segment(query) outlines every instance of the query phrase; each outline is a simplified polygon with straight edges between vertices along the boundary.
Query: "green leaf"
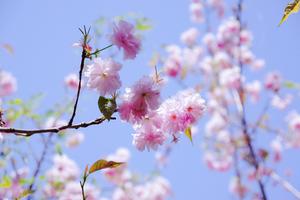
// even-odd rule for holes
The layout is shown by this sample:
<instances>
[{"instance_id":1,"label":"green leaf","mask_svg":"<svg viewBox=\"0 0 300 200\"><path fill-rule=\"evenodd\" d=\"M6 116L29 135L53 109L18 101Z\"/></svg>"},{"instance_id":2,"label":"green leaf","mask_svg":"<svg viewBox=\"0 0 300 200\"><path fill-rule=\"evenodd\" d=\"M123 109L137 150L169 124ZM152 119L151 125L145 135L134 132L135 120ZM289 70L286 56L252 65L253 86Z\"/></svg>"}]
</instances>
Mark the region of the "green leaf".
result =
<instances>
[{"instance_id":1,"label":"green leaf","mask_svg":"<svg viewBox=\"0 0 300 200\"><path fill-rule=\"evenodd\" d=\"M29 195L34 193L34 191L32 190L27 190L29 189L25 190L15 199L17 200L21 200L23 198L27 197Z\"/></svg>"},{"instance_id":2,"label":"green leaf","mask_svg":"<svg viewBox=\"0 0 300 200\"><path fill-rule=\"evenodd\" d=\"M90 174L97 171L108 168L114 168L118 167L123 164L124 164L124 162L120 162L108 161L102 159L97 161L90 167L89 171L89 175Z\"/></svg>"},{"instance_id":3,"label":"green leaf","mask_svg":"<svg viewBox=\"0 0 300 200\"><path fill-rule=\"evenodd\" d=\"M285 81L283 84L283 86L289 89L295 89L299 88L299 85L298 84L291 81Z\"/></svg>"},{"instance_id":4,"label":"green leaf","mask_svg":"<svg viewBox=\"0 0 300 200\"><path fill-rule=\"evenodd\" d=\"M1 181L0 184L0 188L10 188L12 184L11 178L8 176L3 176Z\"/></svg>"},{"instance_id":5,"label":"green leaf","mask_svg":"<svg viewBox=\"0 0 300 200\"><path fill-rule=\"evenodd\" d=\"M24 179L26 178L22 178L19 180L19 184L24 185L29 185L33 183L34 181L34 179L32 178Z\"/></svg>"},{"instance_id":6,"label":"green leaf","mask_svg":"<svg viewBox=\"0 0 300 200\"><path fill-rule=\"evenodd\" d=\"M8 103L8 104L13 105L21 105L23 103L22 99L16 98L17 99L10 100Z\"/></svg>"},{"instance_id":7,"label":"green leaf","mask_svg":"<svg viewBox=\"0 0 300 200\"><path fill-rule=\"evenodd\" d=\"M146 18L138 18L140 19L136 19L136 29L142 31L146 31L152 29L152 26L150 24L148 19Z\"/></svg>"},{"instance_id":8,"label":"green leaf","mask_svg":"<svg viewBox=\"0 0 300 200\"><path fill-rule=\"evenodd\" d=\"M110 120L111 117L116 110L117 106L116 102L115 97L111 98L111 99L103 97L104 96L100 96L98 100L98 107L100 111L104 116L106 119Z\"/></svg>"},{"instance_id":9,"label":"green leaf","mask_svg":"<svg viewBox=\"0 0 300 200\"><path fill-rule=\"evenodd\" d=\"M184 132L187 137L188 137L192 144L193 144L193 140L192 136L191 127L187 127L189 128L186 128Z\"/></svg>"}]
</instances>

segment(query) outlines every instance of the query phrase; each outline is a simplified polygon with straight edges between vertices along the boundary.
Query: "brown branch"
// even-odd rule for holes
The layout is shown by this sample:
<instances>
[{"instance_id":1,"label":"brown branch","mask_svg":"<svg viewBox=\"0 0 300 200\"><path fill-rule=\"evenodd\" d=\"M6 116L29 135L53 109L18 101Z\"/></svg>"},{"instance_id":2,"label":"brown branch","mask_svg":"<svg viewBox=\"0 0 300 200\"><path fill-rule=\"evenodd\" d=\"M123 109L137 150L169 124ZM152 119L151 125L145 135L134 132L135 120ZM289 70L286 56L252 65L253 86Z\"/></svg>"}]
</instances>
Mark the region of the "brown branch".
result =
<instances>
[{"instance_id":1,"label":"brown branch","mask_svg":"<svg viewBox=\"0 0 300 200\"><path fill-rule=\"evenodd\" d=\"M81 61L79 73L79 82L77 92L75 103L73 109L72 115L69 121L68 125L72 125L73 121L75 117L78 103L81 89L82 80L82 76L84 65L85 60L87 55L87 53L84 47L83 48L81 57Z\"/></svg>"},{"instance_id":2,"label":"brown branch","mask_svg":"<svg viewBox=\"0 0 300 200\"><path fill-rule=\"evenodd\" d=\"M38 177L39 173L40 173L41 167L45 159L49 148L49 144L54 134L52 133L50 133L47 138L47 139L44 144L45 144L45 145L40 158L37 162L37 165L35 170L33 174L33 180L31 184L29 185L28 190L28 191L32 191L37 177ZM27 199L27 200L31 200L32 198L32 197L30 194Z\"/></svg>"},{"instance_id":3,"label":"brown branch","mask_svg":"<svg viewBox=\"0 0 300 200\"><path fill-rule=\"evenodd\" d=\"M101 124L102 122L106 120L106 118L105 117L101 117L92 121L79 123L78 124L70 125L66 125L54 128L36 129L25 129L7 128L0 128L0 132L5 133L12 133L19 136L23 136L27 137L31 136L35 134L44 133L57 133L64 130L71 129L76 129L89 127L89 126ZM111 117L110 120L114 120L116 119L115 117Z\"/></svg>"},{"instance_id":4,"label":"brown branch","mask_svg":"<svg viewBox=\"0 0 300 200\"><path fill-rule=\"evenodd\" d=\"M243 135L244 135L249 152L252 159L255 170L259 170L259 162L255 153L254 146L253 148L252 140L248 131L248 127L245 115L244 95L245 93L242 83L238 91L239 95L238 95L240 100L241 110L241 123L243 131ZM240 26L238 36L240 39L240 34L242 30L242 12L243 0L238 0L236 14L236 19L239 23ZM258 177L257 183L258 183L261 194L263 200L267 200L266 192L265 191L265 187L261 179L259 178ZM243 64L241 58L241 50L240 52L241 46L241 42L239 38L239 47L238 62L240 69L241 76L243 73Z\"/></svg>"}]
</instances>

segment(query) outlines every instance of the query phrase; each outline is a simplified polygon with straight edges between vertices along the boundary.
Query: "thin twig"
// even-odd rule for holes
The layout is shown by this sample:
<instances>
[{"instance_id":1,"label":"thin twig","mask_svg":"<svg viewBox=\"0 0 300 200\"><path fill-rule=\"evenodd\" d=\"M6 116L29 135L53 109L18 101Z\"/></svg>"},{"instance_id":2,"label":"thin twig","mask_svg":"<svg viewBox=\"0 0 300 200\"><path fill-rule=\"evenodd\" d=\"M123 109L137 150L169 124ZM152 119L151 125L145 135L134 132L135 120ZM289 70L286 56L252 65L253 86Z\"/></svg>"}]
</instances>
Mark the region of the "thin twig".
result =
<instances>
[{"instance_id":1,"label":"thin twig","mask_svg":"<svg viewBox=\"0 0 300 200\"><path fill-rule=\"evenodd\" d=\"M33 174L33 180L31 184L29 185L28 190L28 191L32 191L35 183L35 181L39 174L41 169L41 167L45 159L49 148L49 144L54 134L52 133L51 132L48 136L46 142L45 140L45 145L43 151L39 160L38 160L36 168ZM32 197L30 194L27 199L30 200L32 199Z\"/></svg>"},{"instance_id":2,"label":"thin twig","mask_svg":"<svg viewBox=\"0 0 300 200\"><path fill-rule=\"evenodd\" d=\"M74 118L75 117L78 103L81 89L82 80L82 76L84 65L84 64L86 57L87 52L86 52L85 48L83 48L81 57L81 61L79 73L79 82L77 92L75 103L73 109L72 115L69 121L68 125L72 125Z\"/></svg>"},{"instance_id":3,"label":"thin twig","mask_svg":"<svg viewBox=\"0 0 300 200\"><path fill-rule=\"evenodd\" d=\"M96 55L102 51L103 51L113 46L113 44L111 44L101 49L97 49L95 52L88 54L88 56L95 55Z\"/></svg>"}]
</instances>

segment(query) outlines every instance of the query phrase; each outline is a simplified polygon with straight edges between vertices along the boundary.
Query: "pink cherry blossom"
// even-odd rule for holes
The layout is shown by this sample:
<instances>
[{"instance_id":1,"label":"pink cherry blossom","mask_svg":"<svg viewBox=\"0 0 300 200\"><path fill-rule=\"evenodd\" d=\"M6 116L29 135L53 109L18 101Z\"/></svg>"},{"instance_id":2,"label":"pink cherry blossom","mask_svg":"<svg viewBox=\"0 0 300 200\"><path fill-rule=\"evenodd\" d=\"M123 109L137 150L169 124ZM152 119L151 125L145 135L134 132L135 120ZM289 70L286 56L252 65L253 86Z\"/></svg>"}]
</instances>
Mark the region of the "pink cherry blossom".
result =
<instances>
[{"instance_id":1,"label":"pink cherry blossom","mask_svg":"<svg viewBox=\"0 0 300 200\"><path fill-rule=\"evenodd\" d=\"M194 68L192 67L197 67L197 66L200 61L200 59L203 54L203 49L201 47L197 46L194 47L186 48L185 47L182 51L182 59L184 67L189 70L190 69Z\"/></svg>"},{"instance_id":2,"label":"pink cherry blossom","mask_svg":"<svg viewBox=\"0 0 300 200\"><path fill-rule=\"evenodd\" d=\"M60 194L58 200L78 200L82 199L82 194L80 184L79 186L78 182L73 181L66 184L66 185ZM86 200L98 200L99 198L100 193L99 189L92 185L88 183L86 183L84 189L86 197Z\"/></svg>"},{"instance_id":3,"label":"pink cherry blossom","mask_svg":"<svg viewBox=\"0 0 300 200\"><path fill-rule=\"evenodd\" d=\"M143 120L139 121L139 123L134 125L135 132L133 135L133 143L136 148L141 151L145 149L149 150L151 149L156 150L159 146L163 144L167 137L166 137L165 133L161 130L162 122L161 116L158 115L156 111L153 111L147 115Z\"/></svg>"},{"instance_id":4,"label":"pink cherry blossom","mask_svg":"<svg viewBox=\"0 0 300 200\"><path fill-rule=\"evenodd\" d=\"M79 169L76 163L68 157L65 155L55 155L53 158L53 165L46 173L46 177L47 181L51 183L60 182L64 182L74 180L79 176Z\"/></svg>"},{"instance_id":5,"label":"pink cherry blossom","mask_svg":"<svg viewBox=\"0 0 300 200\"><path fill-rule=\"evenodd\" d=\"M71 132L73 133L68 133L68 135L66 139L66 146L70 148L73 148L79 145L84 139L84 134L80 132Z\"/></svg>"},{"instance_id":6,"label":"pink cherry blossom","mask_svg":"<svg viewBox=\"0 0 300 200\"><path fill-rule=\"evenodd\" d=\"M162 126L163 130L171 134L175 134L183 131L187 128L195 123L203 115L205 108L205 101L195 90L191 89L187 89L179 92L174 96L164 101L158 109L158 113L161 117L163 121Z\"/></svg>"},{"instance_id":7,"label":"pink cherry blossom","mask_svg":"<svg viewBox=\"0 0 300 200\"><path fill-rule=\"evenodd\" d=\"M224 52L217 52L214 57L214 61L215 61L217 66L221 69L225 69L233 67L232 66L232 62L228 54Z\"/></svg>"},{"instance_id":8,"label":"pink cherry blossom","mask_svg":"<svg viewBox=\"0 0 300 200\"><path fill-rule=\"evenodd\" d=\"M68 75L67 75L64 80L66 86L71 89L77 90L79 83L79 79L77 75L73 73ZM84 84L82 81L82 85Z\"/></svg>"},{"instance_id":9,"label":"pink cherry blossom","mask_svg":"<svg viewBox=\"0 0 300 200\"><path fill-rule=\"evenodd\" d=\"M166 137L162 131L158 128L152 125L148 124L145 124L141 125L137 125L135 128L135 134L133 134L133 145L136 146L137 149L141 151L146 150L144 149L151 150L149 149L157 150L158 146L162 145L166 139Z\"/></svg>"},{"instance_id":10,"label":"pink cherry blossom","mask_svg":"<svg viewBox=\"0 0 300 200\"><path fill-rule=\"evenodd\" d=\"M113 33L113 34L110 39L111 39L112 43L118 47L120 49L122 48L124 52L124 59L134 59L139 51L140 51L141 45L140 39L135 36L134 33L134 26L127 22L122 20L121 20L117 23L119 24L114 24Z\"/></svg>"},{"instance_id":11,"label":"pink cherry blossom","mask_svg":"<svg viewBox=\"0 0 300 200\"><path fill-rule=\"evenodd\" d=\"M142 119L149 111L154 110L159 106L160 100L160 93L159 88L157 84L154 80L149 77L145 76L136 83L134 85L132 88L127 88L123 98L123 102L120 105L118 110L120 115L121 119L133 123L135 123Z\"/></svg>"},{"instance_id":12,"label":"pink cherry blossom","mask_svg":"<svg viewBox=\"0 0 300 200\"><path fill-rule=\"evenodd\" d=\"M206 47L207 45L208 50L211 52L216 52L217 50L217 40L215 35L211 33L206 33L203 38L202 41L203 42Z\"/></svg>"},{"instance_id":13,"label":"pink cherry blossom","mask_svg":"<svg viewBox=\"0 0 300 200\"><path fill-rule=\"evenodd\" d=\"M95 89L100 93L100 95L104 96L107 94L113 94L121 87L121 83L119 75L119 72L121 68L121 64L118 63L109 58L106 59L96 58L93 63L93 64L87 66L87 71L85 72L85 76L89 78L87 84L88 88Z\"/></svg>"},{"instance_id":14,"label":"pink cherry blossom","mask_svg":"<svg viewBox=\"0 0 300 200\"><path fill-rule=\"evenodd\" d=\"M123 185L127 182L131 180L132 176L131 172L127 169L127 166L129 165L125 164L129 161L130 157L130 153L128 149L124 148L118 148L115 153L107 156L106 159L107 160L112 160L118 162L124 162L124 164L116 168L106 169L104 171L105 178L112 183L116 185Z\"/></svg>"},{"instance_id":15,"label":"pink cherry blossom","mask_svg":"<svg viewBox=\"0 0 300 200\"><path fill-rule=\"evenodd\" d=\"M171 77L176 77L181 73L182 67L182 57L180 55L176 54L173 54L168 57L169 58L165 61L164 66L164 70L167 75Z\"/></svg>"},{"instance_id":16,"label":"pink cherry blossom","mask_svg":"<svg viewBox=\"0 0 300 200\"><path fill-rule=\"evenodd\" d=\"M284 138L286 146L289 147L299 148L300 146L300 114L295 111L290 113L289 113L287 117L286 118L288 125L288 129L287 134L284 135Z\"/></svg>"},{"instance_id":17,"label":"pink cherry blossom","mask_svg":"<svg viewBox=\"0 0 300 200\"><path fill-rule=\"evenodd\" d=\"M216 10L219 17L223 17L225 10L224 5L224 1L222 0L208 0L208 5L209 5Z\"/></svg>"},{"instance_id":18,"label":"pink cherry blossom","mask_svg":"<svg viewBox=\"0 0 300 200\"><path fill-rule=\"evenodd\" d=\"M280 96L276 94L276 95L273 96L271 101L271 105L275 108L280 109L278 110L283 110L287 108L290 103L292 102L293 96L289 94L288 94L285 96Z\"/></svg>"},{"instance_id":19,"label":"pink cherry blossom","mask_svg":"<svg viewBox=\"0 0 300 200\"><path fill-rule=\"evenodd\" d=\"M212 152L206 152L204 156L204 160L207 165L210 169L222 172L229 170L231 166L233 161L232 162L232 157L227 155L217 155L216 153Z\"/></svg>"},{"instance_id":20,"label":"pink cherry blossom","mask_svg":"<svg viewBox=\"0 0 300 200\"><path fill-rule=\"evenodd\" d=\"M282 157L282 154L283 148L281 139L279 137L275 138L273 141L272 140L270 145L272 150L273 150L274 154L273 160L276 162L277 162L281 161Z\"/></svg>"},{"instance_id":21,"label":"pink cherry blossom","mask_svg":"<svg viewBox=\"0 0 300 200\"><path fill-rule=\"evenodd\" d=\"M229 191L241 199L245 198L246 195L248 191L248 188L244 185L242 184L240 179L237 177L235 177L231 179L229 186Z\"/></svg>"},{"instance_id":22,"label":"pink cherry blossom","mask_svg":"<svg viewBox=\"0 0 300 200\"><path fill-rule=\"evenodd\" d=\"M226 128L227 124L228 124L226 116L224 116L218 112L214 112L211 116L210 120L206 123L205 130L208 135L210 135L216 133L217 133L225 128Z\"/></svg>"},{"instance_id":23,"label":"pink cherry blossom","mask_svg":"<svg viewBox=\"0 0 300 200\"><path fill-rule=\"evenodd\" d=\"M17 83L15 78L8 72L1 70L0 73L0 98L6 96L10 95L14 92L16 91L17 87Z\"/></svg>"},{"instance_id":24,"label":"pink cherry blossom","mask_svg":"<svg viewBox=\"0 0 300 200\"><path fill-rule=\"evenodd\" d=\"M256 59L256 61L255 59L251 65L251 69L255 70L259 70L263 68L265 65L265 61L261 59Z\"/></svg>"},{"instance_id":25,"label":"pink cherry blossom","mask_svg":"<svg viewBox=\"0 0 300 200\"><path fill-rule=\"evenodd\" d=\"M192 2L190 5L190 15L191 21L196 23L200 23L204 22L204 8L201 2Z\"/></svg>"},{"instance_id":26,"label":"pink cherry blossom","mask_svg":"<svg viewBox=\"0 0 300 200\"><path fill-rule=\"evenodd\" d=\"M251 65L254 61L255 57L253 53L247 48L241 48L238 54L241 54L236 56L238 57L239 56L242 63L246 65Z\"/></svg>"},{"instance_id":27,"label":"pink cherry blossom","mask_svg":"<svg viewBox=\"0 0 300 200\"><path fill-rule=\"evenodd\" d=\"M265 88L274 92L280 91L279 90L281 86L281 77L279 73L277 72L271 72L273 73L269 73L266 77L265 82Z\"/></svg>"},{"instance_id":28,"label":"pink cherry blossom","mask_svg":"<svg viewBox=\"0 0 300 200\"><path fill-rule=\"evenodd\" d=\"M247 30L242 30L240 34L240 39L241 45L243 45L250 46L250 45L252 42L253 37L252 36L251 32L250 32Z\"/></svg>"},{"instance_id":29,"label":"pink cherry blossom","mask_svg":"<svg viewBox=\"0 0 300 200\"><path fill-rule=\"evenodd\" d=\"M249 95L252 101L256 103L256 101L257 103L260 97L261 87L262 87L260 82L258 80L254 80L256 81L251 82L247 84L246 83L245 89L246 91Z\"/></svg>"},{"instance_id":30,"label":"pink cherry blossom","mask_svg":"<svg viewBox=\"0 0 300 200\"><path fill-rule=\"evenodd\" d=\"M296 113L298 112L293 112L295 113L292 113L288 116L289 128L292 132L294 132L298 134L300 134L300 114Z\"/></svg>"},{"instance_id":31,"label":"pink cherry blossom","mask_svg":"<svg viewBox=\"0 0 300 200\"><path fill-rule=\"evenodd\" d=\"M67 122L66 121L61 119L57 119L54 117L49 117L46 121L44 125L45 128L53 128L63 126L67 124Z\"/></svg>"},{"instance_id":32,"label":"pink cherry blossom","mask_svg":"<svg viewBox=\"0 0 300 200\"><path fill-rule=\"evenodd\" d=\"M220 76L220 84L230 89L238 89L240 87L242 80L240 72L240 68L236 66L235 67L227 69L221 71Z\"/></svg>"},{"instance_id":33,"label":"pink cherry blossom","mask_svg":"<svg viewBox=\"0 0 300 200\"><path fill-rule=\"evenodd\" d=\"M194 28L191 28L182 33L180 38L183 43L188 46L192 46L196 44L196 41L199 34L198 29L197 29L193 27Z\"/></svg>"}]
</instances>

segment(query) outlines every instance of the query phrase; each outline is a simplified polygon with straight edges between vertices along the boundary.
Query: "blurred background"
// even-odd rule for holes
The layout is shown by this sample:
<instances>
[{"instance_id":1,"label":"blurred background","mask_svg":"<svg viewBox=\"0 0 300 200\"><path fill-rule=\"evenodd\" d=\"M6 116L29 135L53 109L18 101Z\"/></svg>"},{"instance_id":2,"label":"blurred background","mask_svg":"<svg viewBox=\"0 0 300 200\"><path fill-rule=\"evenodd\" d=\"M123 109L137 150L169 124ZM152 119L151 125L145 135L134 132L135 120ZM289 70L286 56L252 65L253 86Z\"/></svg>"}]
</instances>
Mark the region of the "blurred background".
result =
<instances>
[{"instance_id":1,"label":"blurred background","mask_svg":"<svg viewBox=\"0 0 300 200\"><path fill-rule=\"evenodd\" d=\"M149 74L152 70L148 64L155 51L160 51L163 44L180 43L179 37L182 32L193 26L189 19L189 1L179 0L154 0L150 1L142 0L88 0L84 1L62 0L0 0L0 44L8 43L13 47L14 53L10 54L2 49L0 53L0 68L10 72L18 79L18 89L13 98L29 99L32 95L42 92L44 96L40 107L42 111L50 107L55 103L63 101L65 95L75 96L75 91L67 90L64 85L64 77L70 73L77 73L80 61L80 50L71 46L80 40L81 35L78 29L84 25L94 27L105 17L108 28L116 16L135 16L148 18L152 29L143 32L143 41L142 50L135 60L123 62L121 56L118 60L124 64L121 73L122 86L130 86L143 75ZM242 18L254 35L253 50L258 57L265 59L266 67L261 74L255 74L257 79L262 79L266 71L279 70L284 78L293 81L299 82L300 34L300 14L292 15L279 29L278 25L288 0L270 1L253 0L245 2L245 8ZM235 199L228 191L228 186L232 171L221 173L209 170L205 165L202 157L201 142L203 127L201 121L192 146L188 139L184 137L173 147L167 166L161 173L170 181L174 193L171 199L184 200L182 199L196 200L200 199L223 200ZM117 120L111 122L81 130L85 136L85 140L78 148L70 150L66 149L66 153L79 164L82 169L85 165L114 152L119 147L127 147L133 155L129 164L131 169L140 173L147 173L155 169L155 152L140 152L132 146L132 136L133 130L130 125ZM87 121L100 115L96 104L98 96L95 92L86 90L81 94L76 122ZM289 179L295 187L300 189L300 160L299 151L289 150L284 154L283 161L276 167L282 174L287 170L292 170L292 175ZM268 184L266 190L272 200L293 199L293 197L281 188ZM173 95L181 87L175 82L170 82L169 86L163 91L164 98ZM93 38L99 48L108 45L107 35L108 31L104 28L102 38ZM226 16L232 15L229 8L237 2L233 0L226 0L227 6ZM197 25L200 30L205 30L205 25ZM300 103L295 103L295 108L300 110ZM50 158L44 169L52 163ZM39 152L39 144L34 148ZM217 26L212 22L214 31ZM38 141L35 135L32 139ZM299 96L295 102L299 101Z\"/></svg>"}]
</instances>

